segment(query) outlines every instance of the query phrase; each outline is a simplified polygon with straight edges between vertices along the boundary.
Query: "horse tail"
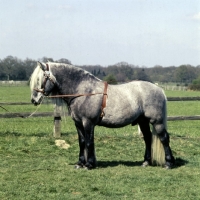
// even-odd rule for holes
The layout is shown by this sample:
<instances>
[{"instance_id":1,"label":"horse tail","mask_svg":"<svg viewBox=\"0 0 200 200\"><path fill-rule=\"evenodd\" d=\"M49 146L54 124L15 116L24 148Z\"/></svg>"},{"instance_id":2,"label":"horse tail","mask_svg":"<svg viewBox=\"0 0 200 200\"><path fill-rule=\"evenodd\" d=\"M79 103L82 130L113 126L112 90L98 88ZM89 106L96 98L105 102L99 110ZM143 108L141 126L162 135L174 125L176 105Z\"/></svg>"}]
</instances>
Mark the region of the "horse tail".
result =
<instances>
[{"instance_id":1,"label":"horse tail","mask_svg":"<svg viewBox=\"0 0 200 200\"><path fill-rule=\"evenodd\" d=\"M157 165L164 166L166 161L165 160L165 152L163 146L163 145L160 140L154 126L152 126L152 140L151 151L152 165ZM167 112L166 99L165 97L164 106L164 111L163 122L164 128L167 132Z\"/></svg>"},{"instance_id":2,"label":"horse tail","mask_svg":"<svg viewBox=\"0 0 200 200\"><path fill-rule=\"evenodd\" d=\"M156 165L163 166L165 165L165 154L163 146L158 136L154 127L153 125L152 128L152 136L151 153L151 159L152 165ZM143 133L141 131L139 125L138 128L138 135L141 137L143 137Z\"/></svg>"},{"instance_id":3,"label":"horse tail","mask_svg":"<svg viewBox=\"0 0 200 200\"><path fill-rule=\"evenodd\" d=\"M164 150L163 145L160 140L155 130L155 129L153 125L152 132L152 138L151 153L152 165L157 165L164 166L165 164L165 154Z\"/></svg>"}]
</instances>

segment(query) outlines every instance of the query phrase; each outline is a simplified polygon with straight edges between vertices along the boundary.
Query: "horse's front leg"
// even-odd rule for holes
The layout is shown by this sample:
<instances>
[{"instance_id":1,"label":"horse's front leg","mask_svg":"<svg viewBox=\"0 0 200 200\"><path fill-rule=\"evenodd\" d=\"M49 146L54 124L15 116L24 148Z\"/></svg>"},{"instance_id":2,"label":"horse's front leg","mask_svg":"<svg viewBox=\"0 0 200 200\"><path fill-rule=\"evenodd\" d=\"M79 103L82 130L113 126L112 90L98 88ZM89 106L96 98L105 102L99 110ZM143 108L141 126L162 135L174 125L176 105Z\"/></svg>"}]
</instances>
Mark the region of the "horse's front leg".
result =
<instances>
[{"instance_id":1,"label":"horse's front leg","mask_svg":"<svg viewBox=\"0 0 200 200\"><path fill-rule=\"evenodd\" d=\"M84 167L86 163L85 153L83 152L87 151L85 149L85 134L83 126L82 126L78 124L76 124L76 128L78 133L79 147L80 151L79 149L79 159L76 165L75 164L75 168L78 168L76 169Z\"/></svg>"},{"instance_id":2,"label":"horse's front leg","mask_svg":"<svg viewBox=\"0 0 200 200\"><path fill-rule=\"evenodd\" d=\"M94 139L94 126L90 121L86 121L83 123L85 134L85 156L86 162L85 166L88 170L89 169L95 168L97 163L96 162L95 150Z\"/></svg>"},{"instance_id":3,"label":"horse's front leg","mask_svg":"<svg viewBox=\"0 0 200 200\"><path fill-rule=\"evenodd\" d=\"M96 160L94 142L94 125L91 123L87 121L83 123L83 126L77 125L76 126L78 134L79 144L80 151L79 154L79 160L75 167L75 168L79 168L84 167L88 169L91 169L96 167Z\"/></svg>"}]
</instances>

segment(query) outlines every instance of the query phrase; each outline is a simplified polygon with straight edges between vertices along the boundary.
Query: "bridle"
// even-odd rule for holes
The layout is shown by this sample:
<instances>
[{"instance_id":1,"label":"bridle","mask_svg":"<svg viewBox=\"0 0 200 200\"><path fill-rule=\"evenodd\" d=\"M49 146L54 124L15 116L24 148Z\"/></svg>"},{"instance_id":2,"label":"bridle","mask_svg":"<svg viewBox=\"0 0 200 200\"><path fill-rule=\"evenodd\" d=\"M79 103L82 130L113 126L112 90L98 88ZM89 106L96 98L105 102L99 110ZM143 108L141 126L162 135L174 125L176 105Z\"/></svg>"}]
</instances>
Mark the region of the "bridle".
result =
<instances>
[{"instance_id":1,"label":"bridle","mask_svg":"<svg viewBox=\"0 0 200 200\"><path fill-rule=\"evenodd\" d=\"M44 70L42 69L44 73L43 76L44 74L44 80L42 84L41 89L35 88L34 89L34 90L43 94L46 96L49 94L46 94L45 89L46 84L49 79L54 85L56 84L54 80L52 79L50 75L51 75L49 70L49 66L46 62L46 70Z\"/></svg>"},{"instance_id":2,"label":"bridle","mask_svg":"<svg viewBox=\"0 0 200 200\"><path fill-rule=\"evenodd\" d=\"M59 98L72 97L77 98L75 97L87 96L91 96L99 94L103 94L103 96L101 108L101 112L100 116L101 118L105 115L104 111L103 111L106 106L106 99L108 95L107 94L108 83L105 80L104 85L104 92L94 93L77 94L60 95L48 96L48 94L46 94L45 89L46 84L49 79L53 84L58 86L59 88L59 83L58 85L57 81L56 81L51 78L50 69L49 71L49 66L46 62L46 70L42 69L44 73L44 80L42 84L41 89L35 88L33 89L37 92L39 92L45 95L46 97L51 98Z\"/></svg>"}]
</instances>

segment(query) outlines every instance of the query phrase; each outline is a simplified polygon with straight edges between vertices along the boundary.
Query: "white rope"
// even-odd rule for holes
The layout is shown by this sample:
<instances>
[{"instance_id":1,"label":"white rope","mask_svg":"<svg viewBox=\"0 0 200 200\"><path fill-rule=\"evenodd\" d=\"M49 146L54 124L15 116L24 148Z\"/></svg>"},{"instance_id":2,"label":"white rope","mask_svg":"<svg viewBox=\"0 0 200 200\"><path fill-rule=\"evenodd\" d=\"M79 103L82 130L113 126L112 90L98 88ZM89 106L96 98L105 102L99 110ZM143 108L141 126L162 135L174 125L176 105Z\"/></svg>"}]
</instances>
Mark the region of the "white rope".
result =
<instances>
[{"instance_id":1,"label":"white rope","mask_svg":"<svg viewBox=\"0 0 200 200\"><path fill-rule=\"evenodd\" d=\"M42 103L44 99L44 96L41 102L37 107L35 111L28 116L24 118L28 118L34 115L38 110L42 104Z\"/></svg>"}]
</instances>

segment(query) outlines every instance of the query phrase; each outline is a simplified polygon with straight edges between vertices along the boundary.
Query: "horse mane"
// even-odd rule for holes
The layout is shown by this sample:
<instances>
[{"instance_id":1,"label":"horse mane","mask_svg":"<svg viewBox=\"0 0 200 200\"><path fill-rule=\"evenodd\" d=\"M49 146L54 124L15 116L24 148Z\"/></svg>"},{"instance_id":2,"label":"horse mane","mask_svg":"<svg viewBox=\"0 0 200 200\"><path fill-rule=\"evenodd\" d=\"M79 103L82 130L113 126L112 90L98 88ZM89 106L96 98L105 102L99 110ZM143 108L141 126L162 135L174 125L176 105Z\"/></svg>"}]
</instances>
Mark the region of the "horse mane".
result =
<instances>
[{"instance_id":1,"label":"horse mane","mask_svg":"<svg viewBox=\"0 0 200 200\"><path fill-rule=\"evenodd\" d=\"M36 84L41 85L42 85L42 78L43 74L41 69L39 65L37 65L30 78L30 88L32 92Z\"/></svg>"},{"instance_id":2,"label":"horse mane","mask_svg":"<svg viewBox=\"0 0 200 200\"><path fill-rule=\"evenodd\" d=\"M100 81L101 81L101 80L89 72L81 68L74 65L73 65L62 63L49 62L47 63L50 67L50 72L51 70L51 68L55 67L56 68L62 68L64 70L66 69L67 70L71 73L69 74L75 74L77 77L80 76L83 78L85 77L93 79Z\"/></svg>"}]
</instances>

